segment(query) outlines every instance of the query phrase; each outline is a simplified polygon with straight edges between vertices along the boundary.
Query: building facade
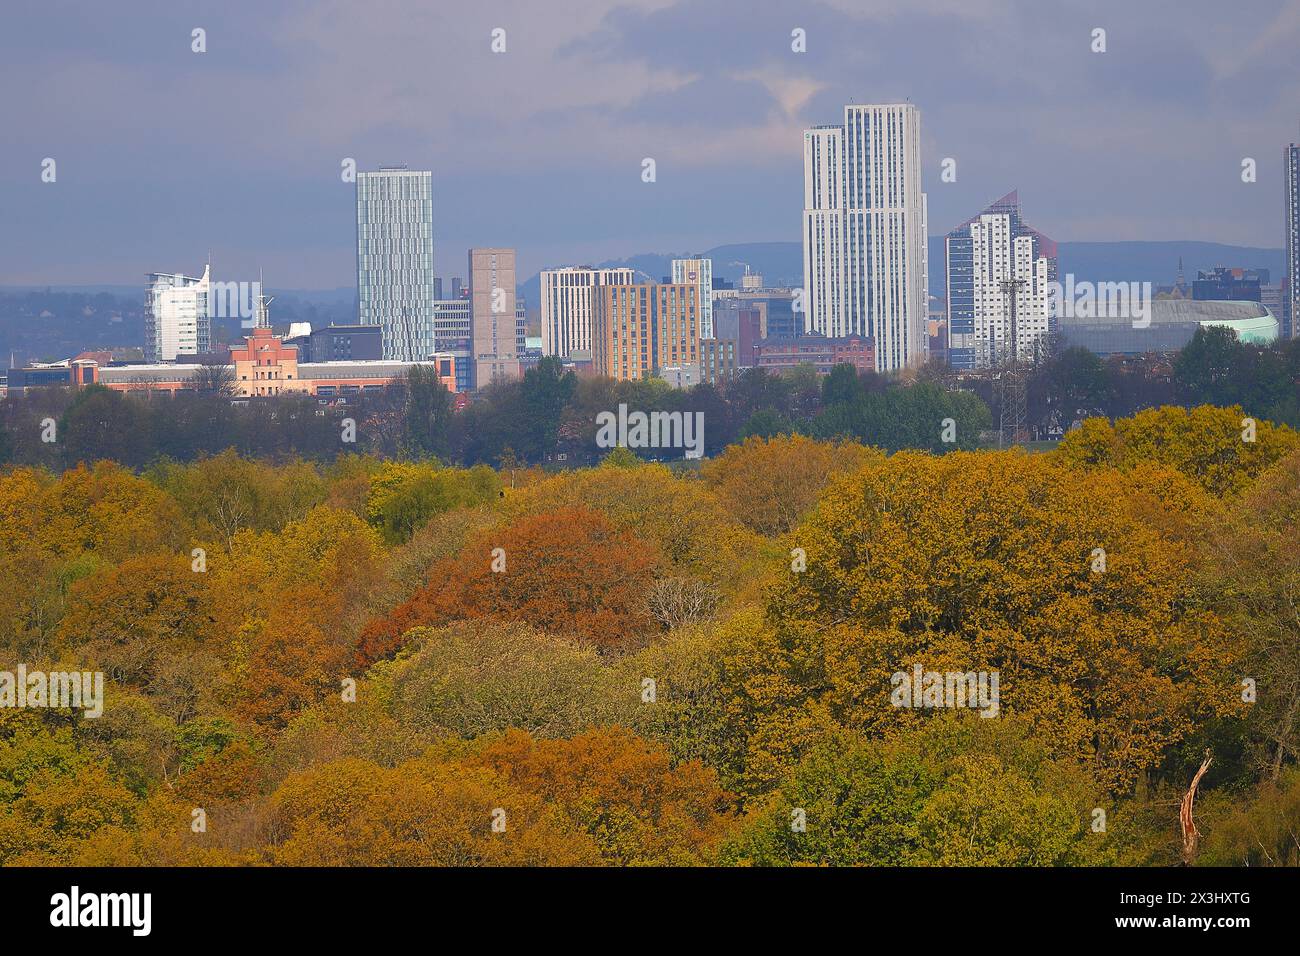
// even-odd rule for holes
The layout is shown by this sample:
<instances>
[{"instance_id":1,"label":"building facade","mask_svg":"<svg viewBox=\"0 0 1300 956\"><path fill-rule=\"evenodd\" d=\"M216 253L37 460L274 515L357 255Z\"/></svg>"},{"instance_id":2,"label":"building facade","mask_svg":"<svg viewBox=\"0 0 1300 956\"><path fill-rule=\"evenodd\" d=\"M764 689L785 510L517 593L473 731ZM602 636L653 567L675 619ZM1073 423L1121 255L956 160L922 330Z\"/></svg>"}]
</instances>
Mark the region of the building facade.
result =
<instances>
[{"instance_id":1,"label":"building facade","mask_svg":"<svg viewBox=\"0 0 1300 956\"><path fill-rule=\"evenodd\" d=\"M300 362L364 360L369 361L382 359L382 331L378 326L350 324L346 325L330 325L285 339L285 344L297 347Z\"/></svg>"},{"instance_id":2,"label":"building facade","mask_svg":"<svg viewBox=\"0 0 1300 956\"><path fill-rule=\"evenodd\" d=\"M602 285L596 287L592 337L592 362L595 373L619 380L635 380L658 376L661 369L698 366L700 359L699 311L699 287L695 284L661 283Z\"/></svg>"},{"instance_id":3,"label":"building facade","mask_svg":"<svg viewBox=\"0 0 1300 956\"><path fill-rule=\"evenodd\" d=\"M210 266L206 266L201 278L196 278L178 274L150 274L147 279L144 313L145 327L145 361L150 362L174 362L179 356L200 354L209 351L211 332L210 285Z\"/></svg>"},{"instance_id":4,"label":"building facade","mask_svg":"<svg viewBox=\"0 0 1300 956\"><path fill-rule=\"evenodd\" d=\"M1057 248L1055 242L1025 224L1020 213L1017 194L1014 190L950 232L945 239L947 284L948 360L952 367L964 370L990 367L1010 358L1012 302L1007 283L1014 280L1017 351L1021 359L1030 359L1044 346L1053 324L1048 300L1049 284L1057 279Z\"/></svg>"},{"instance_id":5,"label":"building facade","mask_svg":"<svg viewBox=\"0 0 1300 956\"><path fill-rule=\"evenodd\" d=\"M463 298L435 300L434 307L435 337L441 354L450 354L457 358L458 392L467 392L473 388L473 375L472 312L470 299ZM517 353L526 352L527 314L523 301L517 301L515 314L516 344Z\"/></svg>"},{"instance_id":6,"label":"building facade","mask_svg":"<svg viewBox=\"0 0 1300 956\"><path fill-rule=\"evenodd\" d=\"M1292 143L1284 149L1284 175L1285 197L1284 215L1285 233L1284 241L1286 274L1283 284L1282 299L1281 334L1284 339L1296 338L1300 328L1300 144Z\"/></svg>"},{"instance_id":7,"label":"building facade","mask_svg":"<svg viewBox=\"0 0 1300 956\"><path fill-rule=\"evenodd\" d=\"M717 385L735 378L739 371L737 360L737 343L733 339L701 339L700 352L701 356L700 367L702 382L713 385Z\"/></svg>"},{"instance_id":8,"label":"building facade","mask_svg":"<svg viewBox=\"0 0 1300 956\"><path fill-rule=\"evenodd\" d=\"M843 126L818 126L804 132L804 207L802 225L804 268L804 330L832 337L855 335L873 338L878 369L886 372L925 361L928 284L926 195L921 191L920 114L913 104L845 106Z\"/></svg>"},{"instance_id":9,"label":"building facade","mask_svg":"<svg viewBox=\"0 0 1300 956\"><path fill-rule=\"evenodd\" d=\"M736 346L735 359L739 368L751 368L757 366L757 347L764 338L780 336L770 328L768 321L768 303L762 300L752 301L729 299L722 302L715 312L715 338L734 341Z\"/></svg>"},{"instance_id":10,"label":"building facade","mask_svg":"<svg viewBox=\"0 0 1300 956\"><path fill-rule=\"evenodd\" d=\"M1263 302L1263 288L1269 285L1270 277L1269 270L1217 267L1210 271L1201 270L1192 284L1192 296L1193 300L1240 301Z\"/></svg>"},{"instance_id":11,"label":"building facade","mask_svg":"<svg viewBox=\"0 0 1300 956\"><path fill-rule=\"evenodd\" d=\"M521 375L519 354L522 350L516 322L516 281L515 250L506 248L477 248L469 250L469 280L474 388L481 388L497 380L515 380Z\"/></svg>"},{"instance_id":12,"label":"building facade","mask_svg":"<svg viewBox=\"0 0 1300 956\"><path fill-rule=\"evenodd\" d=\"M613 268L567 267L541 271L539 278L542 351L544 355L566 358L576 353L591 354L591 336L595 286L612 284L632 284L634 276L632 268Z\"/></svg>"},{"instance_id":13,"label":"building facade","mask_svg":"<svg viewBox=\"0 0 1300 956\"><path fill-rule=\"evenodd\" d=\"M401 165L357 174L356 186L357 214L357 267L359 323L381 327L383 357L388 360L421 361L435 352L433 325L434 261L431 171L412 171Z\"/></svg>"},{"instance_id":14,"label":"building facade","mask_svg":"<svg viewBox=\"0 0 1300 956\"><path fill-rule=\"evenodd\" d=\"M871 371L877 368L873 344L869 338L855 335L835 338L814 335L805 335L790 339L768 338L758 345L757 367L777 372L791 370L801 365L812 365L819 374L828 374L835 365L849 364L861 371Z\"/></svg>"},{"instance_id":15,"label":"building facade","mask_svg":"<svg viewBox=\"0 0 1300 956\"><path fill-rule=\"evenodd\" d=\"M711 258L687 258L671 260L671 281L676 284L696 284L699 289L700 315L700 338L710 338L714 336L713 321L712 296L713 275Z\"/></svg>"}]
</instances>

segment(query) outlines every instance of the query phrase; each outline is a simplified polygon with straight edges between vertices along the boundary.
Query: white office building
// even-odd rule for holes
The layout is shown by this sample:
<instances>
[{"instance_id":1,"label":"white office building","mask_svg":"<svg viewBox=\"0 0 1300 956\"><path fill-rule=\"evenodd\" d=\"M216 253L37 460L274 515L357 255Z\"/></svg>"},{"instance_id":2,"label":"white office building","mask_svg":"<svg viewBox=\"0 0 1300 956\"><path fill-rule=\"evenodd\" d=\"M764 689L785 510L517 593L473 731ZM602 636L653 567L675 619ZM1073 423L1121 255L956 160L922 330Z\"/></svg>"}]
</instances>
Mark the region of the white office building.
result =
<instances>
[{"instance_id":1,"label":"white office building","mask_svg":"<svg viewBox=\"0 0 1300 956\"><path fill-rule=\"evenodd\" d=\"M676 284L687 284L696 285L699 289L699 300L701 309L700 322L700 339L710 339L714 338L713 323L712 260L707 258L688 258L686 259L673 259L671 263L671 281Z\"/></svg>"},{"instance_id":2,"label":"white office building","mask_svg":"<svg viewBox=\"0 0 1300 956\"><path fill-rule=\"evenodd\" d=\"M145 323L145 363L174 363L179 355L195 355L209 351L211 330L210 295L210 264L200 278L176 274L149 274L147 281L144 315Z\"/></svg>"},{"instance_id":3,"label":"white office building","mask_svg":"<svg viewBox=\"0 0 1300 956\"><path fill-rule=\"evenodd\" d=\"M843 126L818 126L804 132L804 203L803 222L805 331L833 337L858 334L874 339L877 369L885 372L924 362L928 345L927 326L928 284L926 195L921 190L920 115L914 104L846 105Z\"/></svg>"},{"instance_id":4,"label":"white office building","mask_svg":"<svg viewBox=\"0 0 1300 956\"><path fill-rule=\"evenodd\" d=\"M357 259L359 323L382 326L382 354L386 361L423 361L435 353L433 305L434 297L434 261L431 171L413 171L401 165L356 174Z\"/></svg>"},{"instance_id":5,"label":"white office building","mask_svg":"<svg viewBox=\"0 0 1300 956\"><path fill-rule=\"evenodd\" d=\"M595 286L611 284L626 285L633 283L633 269L624 267L614 268L567 267L540 271L540 303L542 350L544 355L566 357L576 352L590 354L592 349L592 323L594 304L593 290Z\"/></svg>"}]
</instances>

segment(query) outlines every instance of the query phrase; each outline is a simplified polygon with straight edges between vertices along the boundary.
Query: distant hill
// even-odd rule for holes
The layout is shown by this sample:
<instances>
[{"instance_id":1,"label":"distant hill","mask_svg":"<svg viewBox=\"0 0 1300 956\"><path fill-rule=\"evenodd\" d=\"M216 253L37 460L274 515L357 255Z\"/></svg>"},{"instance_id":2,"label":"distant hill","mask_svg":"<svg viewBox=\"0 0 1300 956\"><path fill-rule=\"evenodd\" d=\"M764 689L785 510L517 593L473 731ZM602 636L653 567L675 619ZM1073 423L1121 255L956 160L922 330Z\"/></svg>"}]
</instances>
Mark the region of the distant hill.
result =
<instances>
[{"instance_id":1,"label":"distant hill","mask_svg":"<svg viewBox=\"0 0 1300 956\"><path fill-rule=\"evenodd\" d=\"M1279 282L1283 273L1284 253L1281 248L1244 247L1218 243L1193 241L1063 242L1057 247L1060 274L1073 273L1077 281L1149 281L1155 284L1170 284L1175 280L1180 255L1188 282L1195 277L1197 271L1222 266L1269 270L1272 282ZM743 274L745 262L770 285L798 285L802 280L802 248L799 242L769 242L723 245L702 253L713 260L715 276L734 280ZM600 267L629 266L658 280L669 273L671 259L688 253L643 254L620 260L608 260L593 264ZM944 236L929 237L930 287L931 295L945 295ZM519 287L531 309L539 303L539 277L535 274Z\"/></svg>"}]
</instances>

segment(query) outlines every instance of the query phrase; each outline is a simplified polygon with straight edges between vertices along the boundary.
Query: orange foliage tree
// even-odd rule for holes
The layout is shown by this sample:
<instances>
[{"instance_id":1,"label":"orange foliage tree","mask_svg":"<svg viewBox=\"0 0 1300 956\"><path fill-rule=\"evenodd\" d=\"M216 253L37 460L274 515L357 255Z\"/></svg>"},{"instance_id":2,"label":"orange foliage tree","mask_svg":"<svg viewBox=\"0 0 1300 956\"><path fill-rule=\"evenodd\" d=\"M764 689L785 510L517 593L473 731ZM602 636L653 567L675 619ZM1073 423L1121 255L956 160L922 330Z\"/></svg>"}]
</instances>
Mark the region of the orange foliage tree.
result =
<instances>
[{"instance_id":1,"label":"orange foliage tree","mask_svg":"<svg viewBox=\"0 0 1300 956\"><path fill-rule=\"evenodd\" d=\"M365 664L389 655L400 646L402 635L415 626L444 624L462 619L516 620L544 631L571 634L604 650L641 645L653 628L645 596L661 559L657 550L628 532L616 530L600 513L582 508L563 508L522 518L504 527L477 535L455 557L439 562L431 570L428 584L385 618L371 623L363 632L357 650L358 663Z\"/></svg>"},{"instance_id":2,"label":"orange foliage tree","mask_svg":"<svg viewBox=\"0 0 1300 956\"><path fill-rule=\"evenodd\" d=\"M594 837L604 859L618 865L684 865L706 861L712 845L726 832L732 800L719 786L715 772L694 759L673 766L663 746L643 740L627 728L597 728L567 740L535 739L523 730L511 729L504 736L488 740L469 761L484 763L517 788L563 806L570 821Z\"/></svg>"}]
</instances>

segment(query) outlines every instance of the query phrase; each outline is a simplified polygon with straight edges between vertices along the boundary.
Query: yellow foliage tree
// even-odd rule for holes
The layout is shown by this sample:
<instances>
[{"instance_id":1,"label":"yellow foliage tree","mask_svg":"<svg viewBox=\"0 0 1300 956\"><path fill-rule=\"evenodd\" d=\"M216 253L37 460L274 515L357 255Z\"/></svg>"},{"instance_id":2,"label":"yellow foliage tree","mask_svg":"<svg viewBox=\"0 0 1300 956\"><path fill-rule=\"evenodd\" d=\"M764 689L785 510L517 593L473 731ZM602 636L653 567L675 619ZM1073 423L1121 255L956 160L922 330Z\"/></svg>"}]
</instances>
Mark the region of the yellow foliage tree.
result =
<instances>
[{"instance_id":1,"label":"yellow foliage tree","mask_svg":"<svg viewBox=\"0 0 1300 956\"><path fill-rule=\"evenodd\" d=\"M1117 420L1113 425L1103 418L1088 419L1061 442L1056 453L1068 464L1087 467L1106 466L1127 470L1141 464L1154 462L1171 466L1214 494L1233 494L1244 490L1250 482L1300 443L1300 435L1288 427L1246 417L1240 405L1226 408L1205 405L1189 410L1174 406L1145 410L1130 418Z\"/></svg>"},{"instance_id":2,"label":"yellow foliage tree","mask_svg":"<svg viewBox=\"0 0 1300 956\"><path fill-rule=\"evenodd\" d=\"M730 516L760 534L771 536L785 534L792 530L812 508L821 492L834 474L858 470L869 463L884 461L884 453L853 442L836 443L818 441L799 435L783 435L771 438L751 437L739 445L730 446L719 456L705 463L701 474Z\"/></svg>"},{"instance_id":3,"label":"yellow foliage tree","mask_svg":"<svg viewBox=\"0 0 1300 956\"><path fill-rule=\"evenodd\" d=\"M1187 738L1200 719L1241 712L1236 664L1241 652L1196 585L1196 542L1186 537L1188 511L1205 524L1215 504L1169 471L1144 465L1125 473L1107 469L1082 474L1047 457L1014 453L961 453L940 457L903 453L835 484L795 538L807 554L807 569L790 577L771 605L783 648L778 673L804 689L804 713L823 705L837 722L853 728L885 733L923 721L926 711L890 700L896 677L919 665L927 672L998 672L1000 711L1027 717L1058 754L1086 760L1106 786L1123 789L1157 765L1166 749Z\"/></svg>"}]
</instances>

